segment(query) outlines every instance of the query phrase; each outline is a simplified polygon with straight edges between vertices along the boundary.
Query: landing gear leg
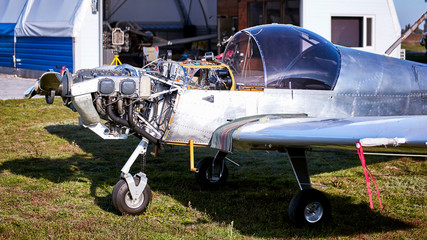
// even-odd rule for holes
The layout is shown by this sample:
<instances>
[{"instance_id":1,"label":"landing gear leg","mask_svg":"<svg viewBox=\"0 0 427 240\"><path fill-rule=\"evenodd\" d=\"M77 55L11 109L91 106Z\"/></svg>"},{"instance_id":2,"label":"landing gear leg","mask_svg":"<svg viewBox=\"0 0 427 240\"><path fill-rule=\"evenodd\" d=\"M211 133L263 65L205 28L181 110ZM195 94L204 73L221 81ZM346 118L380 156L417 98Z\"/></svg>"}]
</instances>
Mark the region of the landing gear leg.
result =
<instances>
[{"instance_id":1,"label":"landing gear leg","mask_svg":"<svg viewBox=\"0 0 427 240\"><path fill-rule=\"evenodd\" d=\"M150 188L147 182L148 180L146 176L142 171L133 176L129 172L131 167L136 160L139 155L141 154L145 155L148 147L148 140L142 137L142 139L124 166L121 171L121 179L115 186L112 193L113 204L121 213L126 214L137 215L143 213L148 205L151 201L152 197L152 193Z\"/></svg>"},{"instance_id":2,"label":"landing gear leg","mask_svg":"<svg viewBox=\"0 0 427 240\"><path fill-rule=\"evenodd\" d=\"M310 181L305 154L305 149L299 148L289 148L287 151L294 173L301 191L292 198L289 207L288 213L291 221L298 226L310 225L311 226L318 225L330 219L331 213L331 207L329 201L324 194L317 190L312 188Z\"/></svg>"},{"instance_id":3,"label":"landing gear leg","mask_svg":"<svg viewBox=\"0 0 427 240\"><path fill-rule=\"evenodd\" d=\"M224 185L226 183L228 176L228 169L224 162L227 153L219 151L218 152L215 157L208 157L201 160L197 163L196 167L198 170L195 175L196 182L200 185L202 189L210 189L217 188Z\"/></svg>"}]
</instances>

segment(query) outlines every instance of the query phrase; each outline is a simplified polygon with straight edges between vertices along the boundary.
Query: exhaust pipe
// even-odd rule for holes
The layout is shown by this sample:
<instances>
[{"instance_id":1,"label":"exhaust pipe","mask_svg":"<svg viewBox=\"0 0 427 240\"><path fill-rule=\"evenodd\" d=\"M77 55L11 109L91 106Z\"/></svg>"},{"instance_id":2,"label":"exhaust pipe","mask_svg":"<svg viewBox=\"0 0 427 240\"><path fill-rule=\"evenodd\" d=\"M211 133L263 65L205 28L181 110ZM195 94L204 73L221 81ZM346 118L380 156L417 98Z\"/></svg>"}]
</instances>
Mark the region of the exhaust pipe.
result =
<instances>
[{"instance_id":1,"label":"exhaust pipe","mask_svg":"<svg viewBox=\"0 0 427 240\"><path fill-rule=\"evenodd\" d=\"M137 126L135 122L133 120L133 104L130 104L129 107L128 111L129 116L128 121L131 129L132 129L139 134L150 141L152 143L158 146L160 145L160 141L159 140L148 133L143 129Z\"/></svg>"},{"instance_id":2,"label":"exhaust pipe","mask_svg":"<svg viewBox=\"0 0 427 240\"><path fill-rule=\"evenodd\" d=\"M159 140L148 133L143 129L137 126L135 122L133 120L133 106L131 103L129 106L129 113L128 121L127 121L119 116L116 115L113 110L112 102L111 98L108 98L107 114L114 122L130 128L137 133L147 139L152 143L156 145L160 145L160 141Z\"/></svg>"},{"instance_id":3,"label":"exhaust pipe","mask_svg":"<svg viewBox=\"0 0 427 240\"><path fill-rule=\"evenodd\" d=\"M108 98L107 114L115 123L120 124L124 126L129 127L129 123L124 119L116 115L113 111L112 102L111 98Z\"/></svg>"}]
</instances>

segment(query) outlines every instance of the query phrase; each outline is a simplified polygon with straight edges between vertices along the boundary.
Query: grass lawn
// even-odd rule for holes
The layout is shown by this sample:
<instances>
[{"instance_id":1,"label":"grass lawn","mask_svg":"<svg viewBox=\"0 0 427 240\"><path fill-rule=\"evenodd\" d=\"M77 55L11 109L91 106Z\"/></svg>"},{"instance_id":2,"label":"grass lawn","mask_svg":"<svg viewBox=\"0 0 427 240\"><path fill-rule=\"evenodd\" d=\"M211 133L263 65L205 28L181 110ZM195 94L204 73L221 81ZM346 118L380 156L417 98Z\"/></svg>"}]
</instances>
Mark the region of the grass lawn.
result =
<instances>
[{"instance_id":1,"label":"grass lawn","mask_svg":"<svg viewBox=\"0 0 427 240\"><path fill-rule=\"evenodd\" d=\"M337 149L316 148L308 154L312 182L329 197L332 205L332 220L326 225L316 228L295 228L287 218L287 208L290 200L297 191L297 184L288 161L283 154L275 152L236 152L229 157L243 166L239 167L229 164L229 181L223 189L212 191L201 191L189 170L188 148L166 146L158 158L148 157L146 171L153 194L153 201L143 216L123 216L112 207L111 192L120 175L120 170L138 143L138 139L133 137L126 140L102 140L92 132L78 125L77 114L64 107L58 98L53 105L46 105L42 99L0 101L0 224L0 239L332 239L427 239L427 169L425 158L367 156L367 162L380 188L384 209L379 211L378 202L374 198L375 210L370 209L362 167L354 149ZM197 159L213 155L214 151L200 147L196 152ZM138 164L134 164L133 173L139 172Z\"/></svg>"},{"instance_id":2,"label":"grass lawn","mask_svg":"<svg viewBox=\"0 0 427 240\"><path fill-rule=\"evenodd\" d=\"M406 49L406 51L419 52L424 52L425 54L426 49L425 47L420 45L421 44L414 45L402 44L401 48L404 49Z\"/></svg>"}]
</instances>

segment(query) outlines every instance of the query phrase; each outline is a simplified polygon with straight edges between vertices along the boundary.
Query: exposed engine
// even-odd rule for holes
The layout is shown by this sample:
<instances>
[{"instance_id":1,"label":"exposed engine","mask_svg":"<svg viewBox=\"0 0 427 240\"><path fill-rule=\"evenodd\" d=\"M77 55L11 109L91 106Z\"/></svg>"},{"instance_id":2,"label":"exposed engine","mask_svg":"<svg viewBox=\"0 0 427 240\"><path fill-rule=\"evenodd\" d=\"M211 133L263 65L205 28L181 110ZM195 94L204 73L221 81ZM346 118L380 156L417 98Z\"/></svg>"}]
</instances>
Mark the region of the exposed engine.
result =
<instances>
[{"instance_id":1,"label":"exposed engine","mask_svg":"<svg viewBox=\"0 0 427 240\"><path fill-rule=\"evenodd\" d=\"M61 74L54 72L47 72L43 74L31 92L27 93L27 97L31 97L37 94L45 95L48 103L52 103L55 96L61 96L65 106L80 114L79 119L80 123L105 139L123 139L132 134L145 139L152 143L159 145L169 128L170 121L175 110L177 95L188 89L223 90L231 90L233 87L231 75L225 65L215 62L197 62L191 61L179 62L159 60L149 64L143 68L136 68L129 65L107 66L91 69L82 69L73 74L66 71Z\"/></svg>"},{"instance_id":2,"label":"exposed engine","mask_svg":"<svg viewBox=\"0 0 427 240\"><path fill-rule=\"evenodd\" d=\"M159 144L160 139L166 133L175 104L175 98L183 83L174 71L182 69L176 63L170 62L169 63L153 64L151 68L139 69L126 65L122 65L113 69L111 67L103 68L79 70L71 79L67 78L63 78L62 84L70 85L74 95L70 98L67 94L63 94L64 103L74 110L79 111L81 123L90 128L103 128L102 135L97 132L101 137L108 138L124 138L129 134L135 134L140 137L143 137L155 144ZM165 73L163 64L170 68ZM81 95L76 94L80 89L83 91ZM106 120L102 124L100 119Z\"/></svg>"}]
</instances>

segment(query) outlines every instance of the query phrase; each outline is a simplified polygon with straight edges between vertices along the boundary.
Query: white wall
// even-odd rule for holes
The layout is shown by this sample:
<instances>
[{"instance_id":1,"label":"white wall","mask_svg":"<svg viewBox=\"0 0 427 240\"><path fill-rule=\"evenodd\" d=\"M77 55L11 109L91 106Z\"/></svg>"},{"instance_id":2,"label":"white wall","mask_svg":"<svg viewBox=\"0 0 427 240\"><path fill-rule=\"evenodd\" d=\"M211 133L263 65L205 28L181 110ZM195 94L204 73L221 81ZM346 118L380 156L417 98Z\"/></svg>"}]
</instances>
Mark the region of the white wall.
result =
<instances>
[{"instance_id":1,"label":"white wall","mask_svg":"<svg viewBox=\"0 0 427 240\"><path fill-rule=\"evenodd\" d=\"M75 31L74 44L74 72L80 69L85 68L92 68L100 66L100 58L101 58L99 49L103 47L100 44L100 38L99 11L95 13L92 13L91 0L83 0L82 5L76 17L78 17L79 21L75 22L75 26L74 33Z\"/></svg>"},{"instance_id":2,"label":"white wall","mask_svg":"<svg viewBox=\"0 0 427 240\"><path fill-rule=\"evenodd\" d=\"M394 4L392 0L302 0L301 5L301 26L319 34L329 40L331 40L331 17L338 16L373 17L373 46L371 47L356 48L363 50L380 54L384 54L387 49L400 37L400 26ZM400 53L400 45L392 52L391 56L399 58ZM366 46L366 36L364 36L364 46Z\"/></svg>"}]
</instances>

